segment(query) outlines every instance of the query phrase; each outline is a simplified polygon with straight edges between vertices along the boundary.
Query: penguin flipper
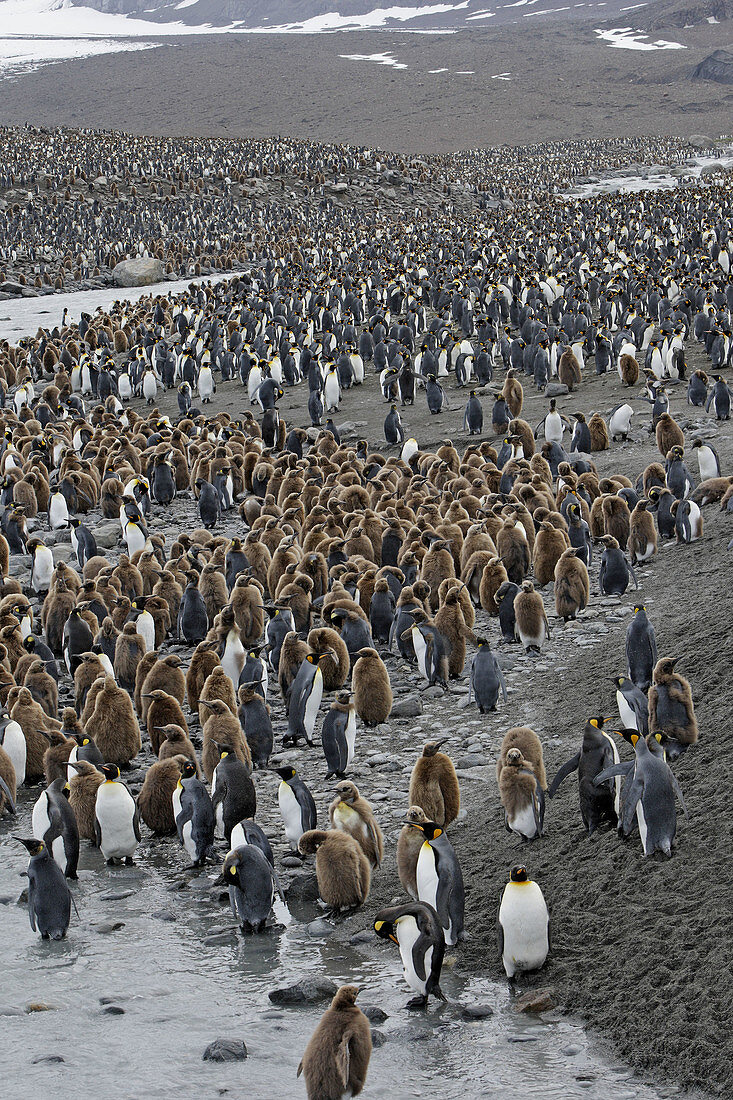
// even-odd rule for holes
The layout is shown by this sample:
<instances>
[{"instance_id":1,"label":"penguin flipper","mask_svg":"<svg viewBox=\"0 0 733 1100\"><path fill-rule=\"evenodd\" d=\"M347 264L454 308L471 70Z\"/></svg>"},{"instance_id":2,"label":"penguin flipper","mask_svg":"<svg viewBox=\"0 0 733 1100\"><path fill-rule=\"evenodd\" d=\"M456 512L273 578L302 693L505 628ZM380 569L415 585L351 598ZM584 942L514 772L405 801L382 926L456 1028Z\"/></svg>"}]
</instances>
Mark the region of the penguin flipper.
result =
<instances>
[{"instance_id":1,"label":"penguin flipper","mask_svg":"<svg viewBox=\"0 0 733 1100\"><path fill-rule=\"evenodd\" d=\"M593 782L594 786L600 786L608 780L617 776L626 776L633 772L635 765L635 761L623 761L603 770L594 777Z\"/></svg>"},{"instance_id":2,"label":"penguin flipper","mask_svg":"<svg viewBox=\"0 0 733 1100\"><path fill-rule=\"evenodd\" d=\"M624 836L628 836L633 826L636 809L637 805L643 794L643 783L635 773L629 784L629 790L624 792L624 799L622 819L622 831Z\"/></svg>"},{"instance_id":3,"label":"penguin flipper","mask_svg":"<svg viewBox=\"0 0 733 1100\"><path fill-rule=\"evenodd\" d=\"M580 753L578 752L559 769L554 778L547 792L549 799L553 798L557 790L566 777L579 767L580 759Z\"/></svg>"},{"instance_id":4,"label":"penguin flipper","mask_svg":"<svg viewBox=\"0 0 733 1100\"><path fill-rule=\"evenodd\" d=\"M192 821L193 817L193 806L189 803L185 803L182 797L181 804L181 811L175 819L179 840L183 845L183 828L185 824Z\"/></svg>"},{"instance_id":5,"label":"penguin flipper","mask_svg":"<svg viewBox=\"0 0 733 1100\"><path fill-rule=\"evenodd\" d=\"M507 689L506 682L501 669L496 661L496 669L498 677L502 692L504 702L507 702L508 698L508 694Z\"/></svg>"},{"instance_id":6,"label":"penguin flipper","mask_svg":"<svg viewBox=\"0 0 733 1100\"><path fill-rule=\"evenodd\" d=\"M0 776L0 791L5 795L10 811L14 816L17 813L15 804L10 790L3 778Z\"/></svg>"},{"instance_id":7,"label":"penguin flipper","mask_svg":"<svg viewBox=\"0 0 733 1100\"><path fill-rule=\"evenodd\" d=\"M96 847L101 848L101 828L98 820L95 815L94 828L96 844Z\"/></svg>"},{"instance_id":8,"label":"penguin flipper","mask_svg":"<svg viewBox=\"0 0 733 1100\"><path fill-rule=\"evenodd\" d=\"M689 822L689 816L680 786L673 772L669 769L673 789L681 805L685 817Z\"/></svg>"},{"instance_id":9,"label":"penguin flipper","mask_svg":"<svg viewBox=\"0 0 733 1100\"><path fill-rule=\"evenodd\" d=\"M35 912L33 900L33 895L31 890L29 887L29 908L28 908L30 924L33 931L37 931Z\"/></svg>"}]
</instances>

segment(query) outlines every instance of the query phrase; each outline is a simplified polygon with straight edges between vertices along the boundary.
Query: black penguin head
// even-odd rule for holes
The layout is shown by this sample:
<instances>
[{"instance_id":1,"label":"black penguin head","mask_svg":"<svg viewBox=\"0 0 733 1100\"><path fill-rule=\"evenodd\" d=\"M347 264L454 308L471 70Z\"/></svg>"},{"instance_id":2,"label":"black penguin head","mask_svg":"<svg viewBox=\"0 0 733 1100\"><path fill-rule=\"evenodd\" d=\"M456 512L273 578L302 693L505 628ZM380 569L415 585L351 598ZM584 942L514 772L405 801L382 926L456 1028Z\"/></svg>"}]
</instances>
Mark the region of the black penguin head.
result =
<instances>
[{"instance_id":1,"label":"black penguin head","mask_svg":"<svg viewBox=\"0 0 733 1100\"><path fill-rule=\"evenodd\" d=\"M33 838L24 839L24 838L13 836L13 838L25 846L31 856L39 855L45 848L43 841Z\"/></svg>"},{"instance_id":2,"label":"black penguin head","mask_svg":"<svg viewBox=\"0 0 733 1100\"><path fill-rule=\"evenodd\" d=\"M119 767L115 764L104 764L99 770L104 774L106 782L113 782L119 778L121 773Z\"/></svg>"},{"instance_id":3,"label":"black penguin head","mask_svg":"<svg viewBox=\"0 0 733 1100\"><path fill-rule=\"evenodd\" d=\"M598 730L602 730L605 720L603 717L598 716L589 718L588 724Z\"/></svg>"},{"instance_id":4,"label":"black penguin head","mask_svg":"<svg viewBox=\"0 0 733 1100\"><path fill-rule=\"evenodd\" d=\"M189 760L181 765L181 778L184 779L196 777L196 769L194 764Z\"/></svg>"},{"instance_id":5,"label":"black penguin head","mask_svg":"<svg viewBox=\"0 0 733 1100\"><path fill-rule=\"evenodd\" d=\"M530 880L525 866L520 864L513 866L510 871L510 881L514 883L526 883Z\"/></svg>"},{"instance_id":6,"label":"black penguin head","mask_svg":"<svg viewBox=\"0 0 733 1100\"><path fill-rule=\"evenodd\" d=\"M425 837L426 841L431 841L443 835L443 830L436 822L432 821L417 822L406 818L405 823L421 831Z\"/></svg>"},{"instance_id":7,"label":"black penguin head","mask_svg":"<svg viewBox=\"0 0 733 1100\"><path fill-rule=\"evenodd\" d=\"M296 769L290 765L288 765L275 769L278 775L279 774L284 782L288 782L297 776Z\"/></svg>"},{"instance_id":8,"label":"black penguin head","mask_svg":"<svg viewBox=\"0 0 733 1100\"><path fill-rule=\"evenodd\" d=\"M394 922L389 920L380 919L376 919L373 926L376 934L381 938L388 939L398 945L398 940L394 931Z\"/></svg>"}]
</instances>

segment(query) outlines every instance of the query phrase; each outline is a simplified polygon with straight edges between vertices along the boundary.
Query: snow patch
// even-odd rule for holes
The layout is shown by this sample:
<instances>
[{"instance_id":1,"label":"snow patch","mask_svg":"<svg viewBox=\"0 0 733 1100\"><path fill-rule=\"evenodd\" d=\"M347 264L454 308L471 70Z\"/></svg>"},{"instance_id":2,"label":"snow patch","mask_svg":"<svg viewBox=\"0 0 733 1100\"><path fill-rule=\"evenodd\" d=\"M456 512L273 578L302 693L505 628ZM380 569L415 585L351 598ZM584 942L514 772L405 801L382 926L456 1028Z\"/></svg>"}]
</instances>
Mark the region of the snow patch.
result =
<instances>
[{"instance_id":1,"label":"snow patch","mask_svg":"<svg viewBox=\"0 0 733 1100\"><path fill-rule=\"evenodd\" d=\"M359 61L373 62L382 65L390 66L396 69L407 69L407 65L399 62L389 54L375 53L376 54L364 55L357 54L353 55L338 55L343 59Z\"/></svg>"},{"instance_id":2,"label":"snow patch","mask_svg":"<svg viewBox=\"0 0 733 1100\"><path fill-rule=\"evenodd\" d=\"M10 77L37 70L44 65L111 53L144 50L157 48L157 43L141 41L130 41L126 42L112 39L76 39L58 38L54 39L30 38L8 38L0 37L0 76Z\"/></svg>"},{"instance_id":3,"label":"snow patch","mask_svg":"<svg viewBox=\"0 0 733 1100\"><path fill-rule=\"evenodd\" d=\"M465 9L469 6L470 0L464 0L457 4L434 4L419 8L403 6L396 6L388 8L378 8L360 15L347 16L335 11L324 13L299 22L288 23L270 27L262 27L247 29L251 33L284 33L307 34L338 30L348 30L365 29L384 26L390 21L405 22L425 16L437 15Z\"/></svg>"},{"instance_id":4,"label":"snow patch","mask_svg":"<svg viewBox=\"0 0 733 1100\"><path fill-rule=\"evenodd\" d=\"M596 29L596 33L601 40L606 42L613 48L617 48L641 51L648 51L668 49L686 49L687 47L679 43L662 40L650 42L647 35L639 31L634 31L631 27L606 30Z\"/></svg>"}]
</instances>

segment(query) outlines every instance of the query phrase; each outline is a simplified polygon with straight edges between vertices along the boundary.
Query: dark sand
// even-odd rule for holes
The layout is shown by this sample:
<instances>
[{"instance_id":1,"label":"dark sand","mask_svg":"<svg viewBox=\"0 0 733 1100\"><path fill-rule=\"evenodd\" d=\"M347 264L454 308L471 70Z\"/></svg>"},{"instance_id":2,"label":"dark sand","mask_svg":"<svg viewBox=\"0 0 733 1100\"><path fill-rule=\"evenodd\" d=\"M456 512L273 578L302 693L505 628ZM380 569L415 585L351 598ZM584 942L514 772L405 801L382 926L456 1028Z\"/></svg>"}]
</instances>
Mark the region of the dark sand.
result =
<instances>
[{"instance_id":1,"label":"dark sand","mask_svg":"<svg viewBox=\"0 0 733 1100\"><path fill-rule=\"evenodd\" d=\"M477 146L648 134L730 133L733 87L689 79L697 64L731 38L726 23L654 33L650 36L683 44L685 49L641 52L611 47L594 34L604 17L599 10L597 22L538 24L518 15L516 26L431 35L386 31L301 36L231 35L165 40L157 50L117 54L56 64L13 79L0 79L0 122L111 128L146 134L241 137L278 134L409 152L442 152ZM400 69L344 59L339 55L389 53L408 68ZM630 12L612 26L637 25ZM491 79L509 71L511 80Z\"/></svg>"}]
</instances>

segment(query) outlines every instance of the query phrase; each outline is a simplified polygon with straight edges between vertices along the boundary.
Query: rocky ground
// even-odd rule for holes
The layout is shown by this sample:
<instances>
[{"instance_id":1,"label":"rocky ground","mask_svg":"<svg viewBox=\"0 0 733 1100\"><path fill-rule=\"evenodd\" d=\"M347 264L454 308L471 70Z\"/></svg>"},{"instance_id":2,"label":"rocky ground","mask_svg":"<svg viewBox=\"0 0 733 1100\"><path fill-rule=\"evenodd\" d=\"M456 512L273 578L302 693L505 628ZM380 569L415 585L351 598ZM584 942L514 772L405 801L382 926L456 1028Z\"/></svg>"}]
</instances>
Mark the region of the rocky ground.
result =
<instances>
[{"instance_id":1,"label":"rocky ground","mask_svg":"<svg viewBox=\"0 0 733 1100\"><path fill-rule=\"evenodd\" d=\"M509 696L494 715L481 717L469 702L466 676L452 683L448 695L439 688L425 688L415 670L397 657L384 654L396 697L393 717L374 731L359 730L352 777L373 804L386 836L387 856L362 912L334 926L317 920L311 934L359 940L361 949L378 952L370 922L378 907L403 897L395 867L395 845L406 806L410 772L425 740L445 735L461 781L463 810L449 834L462 863L467 889L466 942L448 955L455 966L503 978L495 940L496 909L509 866L520 858L543 888L553 917L553 953L542 973L518 983L519 992L551 989L550 1002L583 1018L618 1054L659 1083L678 1084L725 1096L733 1086L727 1004L731 976L728 944L733 933L729 860L731 826L727 761L731 746L728 680L733 593L728 543L733 534L733 517L706 507L704 538L692 546L663 545L653 563L638 571L640 591L605 600L598 595L597 561L592 570L592 604L578 622L564 626L555 616L551 586L542 592L553 636L540 657L523 655L519 647L500 645L497 622L478 612L476 631L489 639L505 670ZM530 724L542 738L549 778L575 752L588 715L616 716L612 677L624 672L624 634L634 602L643 598L656 629L661 654L682 657L681 669L692 684L700 728L700 744L674 765L689 811L689 822L680 817L677 844L671 861L644 860L637 838L623 844L610 829L587 839L580 820L575 778L569 778L547 810L545 838L526 845L504 830L494 768L503 732L512 725ZM314 869L287 858L276 801L276 776L258 774L258 819L271 837L292 907L315 893ZM431 418L422 395L402 413L407 432L428 449L449 436L460 449L469 439L461 429L466 392L449 387L451 409ZM633 478L659 454L649 429L650 407L637 400L631 439L594 456L600 473L622 472ZM372 373L363 387L347 392L336 420L348 441L364 436L379 446L386 410ZM671 391L672 410L690 442L697 433L714 442L726 473L733 471L733 441L730 424L720 425L701 410L686 407L683 386ZM557 401L562 412L609 413L622 394L617 375L587 375L578 392ZM314 792L323 825L332 793L319 748L286 752ZM192 499L183 495L165 513L155 508L150 527L171 542L177 533L199 525ZM245 391L235 382L220 387L208 411L239 415L248 407ZM286 392L279 409L289 424L308 426L304 386ZM91 519L99 544L113 558L119 550L119 524ZM523 416L535 426L547 410L547 399L527 386ZM277 742L287 724L276 686L270 697ZM152 757L146 751L126 778L137 791ZM220 533L242 534L242 521L229 512ZM703 354L693 346L687 355L690 369L703 365ZM160 410L175 415L175 395L161 396ZM71 546L57 534L56 554L68 558ZM13 566L22 573L26 563L14 557ZM491 398L484 400L488 423ZM190 653L172 643L168 650Z\"/></svg>"},{"instance_id":2,"label":"rocky ground","mask_svg":"<svg viewBox=\"0 0 733 1100\"><path fill-rule=\"evenodd\" d=\"M517 8L517 24L501 28L479 27L453 34L414 34L393 31L314 35L212 35L161 41L157 49L69 61L1 81L0 122L119 128L136 133L239 137L283 134L419 153L440 152L482 145L639 134L729 133L733 90L713 81L690 79L697 65L731 38L727 22L649 30L646 46L661 38L685 48L648 50L613 48L596 34L606 17L599 7L597 23L536 23L528 9ZM349 59L346 55L371 55L377 53L390 55L402 68ZM612 26L644 26L643 10L626 15Z\"/></svg>"}]
</instances>

